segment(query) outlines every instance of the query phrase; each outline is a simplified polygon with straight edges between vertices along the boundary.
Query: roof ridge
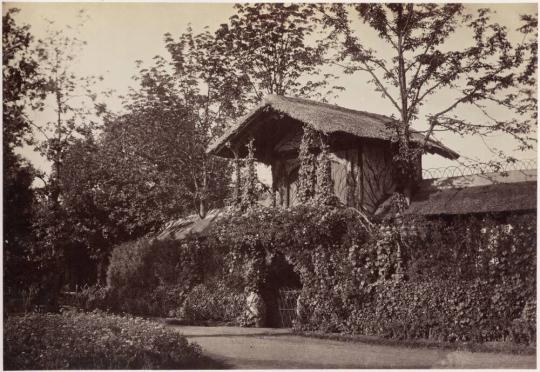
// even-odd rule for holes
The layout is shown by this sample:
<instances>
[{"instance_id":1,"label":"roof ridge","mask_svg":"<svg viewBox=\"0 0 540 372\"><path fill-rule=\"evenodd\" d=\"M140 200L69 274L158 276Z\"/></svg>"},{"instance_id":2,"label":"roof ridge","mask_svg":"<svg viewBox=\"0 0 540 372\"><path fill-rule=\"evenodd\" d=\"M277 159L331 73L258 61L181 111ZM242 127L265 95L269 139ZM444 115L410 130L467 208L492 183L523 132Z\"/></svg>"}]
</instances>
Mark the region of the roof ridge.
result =
<instances>
[{"instance_id":1,"label":"roof ridge","mask_svg":"<svg viewBox=\"0 0 540 372\"><path fill-rule=\"evenodd\" d=\"M313 100L301 97L295 97L273 94L269 94L264 97L264 102L268 105L272 105L272 100L276 99L280 99L288 101L297 102L302 102L308 104L313 105L346 111L348 111L353 114L361 114L379 119L383 119L391 121L397 121L394 118L381 114L369 112L361 110L354 109L334 104L327 103Z\"/></svg>"}]
</instances>

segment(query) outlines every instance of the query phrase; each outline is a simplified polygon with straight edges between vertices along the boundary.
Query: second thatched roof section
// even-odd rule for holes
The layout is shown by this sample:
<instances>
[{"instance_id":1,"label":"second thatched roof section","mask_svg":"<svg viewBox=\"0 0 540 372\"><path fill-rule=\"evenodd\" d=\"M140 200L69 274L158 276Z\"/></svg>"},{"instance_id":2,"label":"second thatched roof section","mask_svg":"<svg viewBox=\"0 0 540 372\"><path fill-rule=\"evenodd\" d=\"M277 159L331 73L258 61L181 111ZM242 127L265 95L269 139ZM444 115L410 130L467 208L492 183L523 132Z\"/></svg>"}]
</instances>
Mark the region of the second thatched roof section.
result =
<instances>
[{"instance_id":1,"label":"second thatched roof section","mask_svg":"<svg viewBox=\"0 0 540 372\"><path fill-rule=\"evenodd\" d=\"M273 95L267 95L260 104L225 132L219 139L209 146L207 152L220 156L229 157L227 145L231 143L253 124L266 112L270 110L286 115L293 119L310 126L314 129L326 134L343 133L353 135L360 138L365 138L391 141L395 133L391 128L397 123L395 119L382 115L349 109L334 105L304 99ZM451 159L457 159L460 155L439 142L429 139L426 145L426 151ZM425 136L416 132L411 135L412 142L418 144L423 143Z\"/></svg>"},{"instance_id":2,"label":"second thatched roof section","mask_svg":"<svg viewBox=\"0 0 540 372\"><path fill-rule=\"evenodd\" d=\"M519 212L534 211L537 207L537 185L536 181L530 181L526 182L504 183L460 188L450 188L442 189L431 187L421 188L413 197L410 205L406 213L418 215L456 215L486 213Z\"/></svg>"}]
</instances>

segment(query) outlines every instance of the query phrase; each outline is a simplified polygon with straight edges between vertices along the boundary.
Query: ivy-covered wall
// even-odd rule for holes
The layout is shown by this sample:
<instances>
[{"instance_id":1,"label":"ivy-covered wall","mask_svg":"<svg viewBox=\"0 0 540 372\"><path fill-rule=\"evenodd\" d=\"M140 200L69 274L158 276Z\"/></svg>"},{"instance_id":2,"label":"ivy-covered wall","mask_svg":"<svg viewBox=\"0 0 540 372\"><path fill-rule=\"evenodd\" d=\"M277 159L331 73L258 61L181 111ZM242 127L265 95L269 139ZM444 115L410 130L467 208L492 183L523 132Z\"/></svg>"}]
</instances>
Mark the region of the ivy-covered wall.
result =
<instances>
[{"instance_id":1,"label":"ivy-covered wall","mask_svg":"<svg viewBox=\"0 0 540 372\"><path fill-rule=\"evenodd\" d=\"M534 342L535 318L527 315L536 305L536 220L534 215L514 216L508 221L487 217L463 217L452 220L427 220L415 218L372 225L353 208L306 205L287 209L254 208L242 215L231 216L214 226L206 243L215 251L223 252L229 271L242 275L247 292L256 292L264 289L273 256L283 254L300 277L302 288L297 308L297 327L306 330L368 334L397 338L428 338L449 341L488 341L512 338L524 342Z\"/></svg>"},{"instance_id":2,"label":"ivy-covered wall","mask_svg":"<svg viewBox=\"0 0 540 372\"><path fill-rule=\"evenodd\" d=\"M275 297L279 287L301 287L296 309L296 327L302 330L361 334L403 339L422 338L446 341L489 341L512 340L523 343L535 343L536 322L536 216L532 214L506 217L465 217L429 220L411 217L373 224L355 209L334 205L309 203L287 209L252 206L241 212L233 213L214 224L204 237L191 236L182 241L141 241L123 245L114 250L109 271L107 288L88 290L80 296L82 306L88 308L100 307L114 311L156 316L172 316L195 324L208 321L231 322L248 326L275 326Z\"/></svg>"}]
</instances>

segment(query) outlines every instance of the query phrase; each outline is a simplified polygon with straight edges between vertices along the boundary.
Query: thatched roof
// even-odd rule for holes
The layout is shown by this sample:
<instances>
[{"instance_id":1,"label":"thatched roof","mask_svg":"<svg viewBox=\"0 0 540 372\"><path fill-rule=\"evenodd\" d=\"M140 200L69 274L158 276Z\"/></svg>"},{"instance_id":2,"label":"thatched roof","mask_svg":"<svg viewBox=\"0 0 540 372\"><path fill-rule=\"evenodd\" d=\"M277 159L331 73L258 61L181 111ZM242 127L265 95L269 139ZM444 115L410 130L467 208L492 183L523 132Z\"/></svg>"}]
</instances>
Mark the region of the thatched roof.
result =
<instances>
[{"instance_id":1,"label":"thatched roof","mask_svg":"<svg viewBox=\"0 0 540 372\"><path fill-rule=\"evenodd\" d=\"M275 95L267 95L261 103L229 129L217 140L209 146L207 152L218 156L231 157L231 153L227 149L228 144L233 143L252 125L257 123L263 114L270 110L287 116L302 123L310 125L316 130L326 134L343 133L353 135L357 137L381 140L391 140L394 134L390 127L397 122L389 117L382 115L349 109L334 105L327 104L304 99L287 97ZM457 159L460 155L436 141L429 140L426 147L427 151L452 159ZM425 139L421 133L413 133L411 138L413 142L420 143Z\"/></svg>"},{"instance_id":2,"label":"thatched roof","mask_svg":"<svg viewBox=\"0 0 540 372\"><path fill-rule=\"evenodd\" d=\"M156 237L158 240L169 239L182 240L190 234L204 235L207 229L224 214L225 210L223 209L213 209L207 213L207 215L202 219L196 214L185 217L169 222L164 228Z\"/></svg>"},{"instance_id":3,"label":"thatched roof","mask_svg":"<svg viewBox=\"0 0 540 372\"><path fill-rule=\"evenodd\" d=\"M483 213L513 212L520 211L532 211L537 209L537 185L535 180L530 182L502 183L488 185L459 188L450 188L442 189L434 187L424 187L417 191L413 197L410 205L406 212L407 214L428 215L449 215Z\"/></svg>"}]
</instances>

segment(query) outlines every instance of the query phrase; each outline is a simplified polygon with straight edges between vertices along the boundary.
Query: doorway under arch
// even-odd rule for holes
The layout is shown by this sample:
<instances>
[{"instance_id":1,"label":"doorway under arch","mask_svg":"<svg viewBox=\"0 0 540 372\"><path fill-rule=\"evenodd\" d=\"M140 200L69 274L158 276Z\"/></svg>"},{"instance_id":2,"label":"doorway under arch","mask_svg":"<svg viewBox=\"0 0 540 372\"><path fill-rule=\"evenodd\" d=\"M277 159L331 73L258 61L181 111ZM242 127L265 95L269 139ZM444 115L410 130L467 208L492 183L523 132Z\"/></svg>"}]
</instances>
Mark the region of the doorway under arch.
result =
<instances>
[{"instance_id":1,"label":"doorway under arch","mask_svg":"<svg viewBox=\"0 0 540 372\"><path fill-rule=\"evenodd\" d=\"M301 281L299 275L294 271L294 267L287 261L284 255L277 253L272 259L268 268L267 275L264 287L262 291L262 296L266 306L266 319L265 323L267 327L282 328L287 328L292 326L292 322L296 316L296 300L302 287Z\"/></svg>"}]
</instances>

